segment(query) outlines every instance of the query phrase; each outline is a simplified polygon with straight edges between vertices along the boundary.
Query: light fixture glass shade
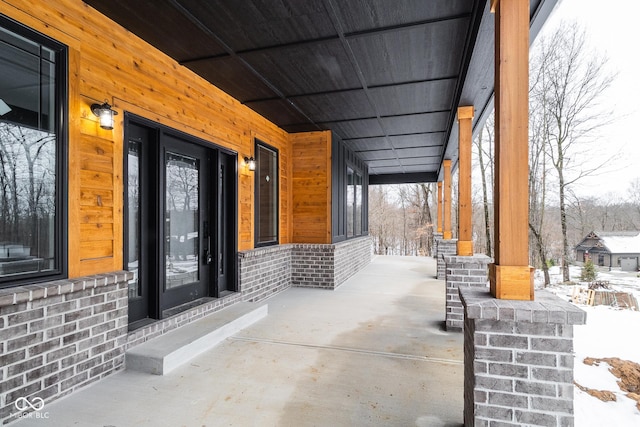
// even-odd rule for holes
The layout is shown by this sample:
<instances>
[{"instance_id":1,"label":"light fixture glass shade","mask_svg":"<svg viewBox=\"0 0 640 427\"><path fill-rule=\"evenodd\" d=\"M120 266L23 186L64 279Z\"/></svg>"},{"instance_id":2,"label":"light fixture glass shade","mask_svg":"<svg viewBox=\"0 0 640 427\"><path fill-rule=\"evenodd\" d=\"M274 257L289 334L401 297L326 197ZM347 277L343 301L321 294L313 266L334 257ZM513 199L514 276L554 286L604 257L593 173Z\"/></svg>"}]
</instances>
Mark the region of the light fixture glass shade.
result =
<instances>
[{"instance_id":1,"label":"light fixture glass shade","mask_svg":"<svg viewBox=\"0 0 640 427\"><path fill-rule=\"evenodd\" d=\"M106 101L102 104L92 104L91 107L92 112L99 118L100 127L106 130L112 130L114 126L114 116L118 114L118 112L111 109L111 107Z\"/></svg>"},{"instance_id":2,"label":"light fixture glass shade","mask_svg":"<svg viewBox=\"0 0 640 427\"><path fill-rule=\"evenodd\" d=\"M254 158L252 157L245 157L245 162L247 165L249 170L251 171L255 171L256 167L256 163Z\"/></svg>"}]
</instances>

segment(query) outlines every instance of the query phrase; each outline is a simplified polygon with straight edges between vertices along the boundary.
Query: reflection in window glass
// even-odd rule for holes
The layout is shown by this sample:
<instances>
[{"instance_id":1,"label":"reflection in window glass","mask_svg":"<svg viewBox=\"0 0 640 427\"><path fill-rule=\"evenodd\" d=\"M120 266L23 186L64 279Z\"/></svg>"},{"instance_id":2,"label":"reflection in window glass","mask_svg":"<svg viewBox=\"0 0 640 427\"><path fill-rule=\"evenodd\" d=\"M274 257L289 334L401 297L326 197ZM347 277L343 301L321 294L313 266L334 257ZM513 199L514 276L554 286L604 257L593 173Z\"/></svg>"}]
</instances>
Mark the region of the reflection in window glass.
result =
<instances>
[{"instance_id":1,"label":"reflection in window glass","mask_svg":"<svg viewBox=\"0 0 640 427\"><path fill-rule=\"evenodd\" d=\"M278 154L275 150L260 144L256 144L256 246L263 245L274 244L278 244Z\"/></svg>"},{"instance_id":2,"label":"reflection in window glass","mask_svg":"<svg viewBox=\"0 0 640 427\"><path fill-rule=\"evenodd\" d=\"M128 174L127 178L128 206L128 240L127 238L128 249L127 270L132 272L134 275L133 279L129 282L129 298L137 297L141 295L139 272L140 262L140 203L141 187L140 172L141 144L131 139L128 145L128 151L127 168Z\"/></svg>"},{"instance_id":3,"label":"reflection in window glass","mask_svg":"<svg viewBox=\"0 0 640 427\"><path fill-rule=\"evenodd\" d=\"M361 174L354 171L351 167L347 167L347 182L346 201L347 233L347 238L350 238L362 235L362 214L363 192L363 179Z\"/></svg>"},{"instance_id":4,"label":"reflection in window glass","mask_svg":"<svg viewBox=\"0 0 640 427\"><path fill-rule=\"evenodd\" d=\"M355 182L354 173L353 169L347 167L347 201L346 205L347 209L347 238L354 237L354 227L355 195Z\"/></svg>"},{"instance_id":5,"label":"reflection in window glass","mask_svg":"<svg viewBox=\"0 0 640 427\"><path fill-rule=\"evenodd\" d=\"M362 175L355 173L355 195L354 206L355 204L354 213L354 234L359 237L362 233Z\"/></svg>"},{"instance_id":6,"label":"reflection in window glass","mask_svg":"<svg viewBox=\"0 0 640 427\"><path fill-rule=\"evenodd\" d=\"M58 137L56 133L56 52L4 28L0 28L0 130L0 282L8 282L19 277L33 274L54 272L60 269L60 254L56 253L58 235L56 226L60 215L56 201L58 196L56 187L58 166L57 151Z\"/></svg>"},{"instance_id":7,"label":"reflection in window glass","mask_svg":"<svg viewBox=\"0 0 640 427\"><path fill-rule=\"evenodd\" d=\"M166 192L165 207L166 211L165 234L167 240L165 253L166 267L166 289L193 283L199 280L199 211L199 161L193 158L173 153L166 153Z\"/></svg>"}]
</instances>

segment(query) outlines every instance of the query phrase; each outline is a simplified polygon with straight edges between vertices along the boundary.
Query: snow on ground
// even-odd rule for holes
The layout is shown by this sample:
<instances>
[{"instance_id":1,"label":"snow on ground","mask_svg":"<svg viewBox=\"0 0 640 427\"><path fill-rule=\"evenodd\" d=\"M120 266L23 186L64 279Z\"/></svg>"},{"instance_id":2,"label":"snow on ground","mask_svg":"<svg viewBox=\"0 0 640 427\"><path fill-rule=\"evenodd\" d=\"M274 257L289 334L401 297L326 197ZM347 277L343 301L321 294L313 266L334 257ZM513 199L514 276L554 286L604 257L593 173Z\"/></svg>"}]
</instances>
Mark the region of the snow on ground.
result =
<instances>
[{"instance_id":1,"label":"snow on ground","mask_svg":"<svg viewBox=\"0 0 640 427\"><path fill-rule=\"evenodd\" d=\"M617 402L604 402L575 387L574 392L575 425L579 427L614 426L618 427L633 426L640 426L640 411L636 406L636 402L626 396L617 385L617 378L609 372L609 365L602 363L598 366L589 366L583 363L585 357L606 358L617 357L624 360L640 363L640 312L605 306L591 306L579 305L587 314L587 325L574 327L574 369L575 381L582 386L598 390L607 390L616 393ZM599 271L597 279L609 281L612 289L633 294L640 304L640 279L638 273L615 271ZM573 285L563 285L559 268L553 267L550 272L553 285L546 288L563 299L571 300ZM577 283L580 276L580 267L571 267L571 279ZM536 283L541 279L540 273L536 272Z\"/></svg>"}]
</instances>

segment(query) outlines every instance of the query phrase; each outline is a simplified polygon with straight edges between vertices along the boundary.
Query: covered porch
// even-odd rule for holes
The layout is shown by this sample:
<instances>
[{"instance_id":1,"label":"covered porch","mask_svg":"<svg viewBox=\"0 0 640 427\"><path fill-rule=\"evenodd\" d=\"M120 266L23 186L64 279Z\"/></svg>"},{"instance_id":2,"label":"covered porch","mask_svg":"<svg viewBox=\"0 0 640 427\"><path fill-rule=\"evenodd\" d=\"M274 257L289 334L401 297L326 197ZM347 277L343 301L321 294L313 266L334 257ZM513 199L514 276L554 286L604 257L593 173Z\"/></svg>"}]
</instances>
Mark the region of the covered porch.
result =
<instances>
[{"instance_id":1,"label":"covered porch","mask_svg":"<svg viewBox=\"0 0 640 427\"><path fill-rule=\"evenodd\" d=\"M47 208L5 224L8 259L20 271L0 274L0 325L3 335L0 419L9 422L18 402L46 402L49 414L96 421L101 415L128 417L108 423L130 423L129 409L113 414L112 399L126 400L134 415L196 417L185 422L235 417L265 416L264 424L298 424L301 418L353 417L381 424L485 424L497 421L564 426L572 423L571 327L584 319L556 302L534 301L527 246L527 74L529 40L536 35L557 1L551 0L402 1L278 1L211 2L180 0L150 2L71 0L58 2L5 0L0 7L6 75L16 76L32 56L46 66L26 66L36 77L6 81L1 123L11 131L36 128L49 138L49 163L55 164ZM461 336L442 331L444 283L435 279L433 260L378 259L369 267L368 184L439 182L437 231L450 249L447 278L465 276L464 257L473 258L470 223L470 140L496 103L496 259L489 266L491 294L482 288L465 294L464 393L461 376ZM142 377L126 372L125 351L239 302L273 305L271 317L181 370L182 377ZM451 230L451 174L460 173L458 230ZM47 218L47 245L30 244L28 221ZM4 192L16 213L29 204L17 187ZM21 264L17 256L49 260L46 268ZM30 159L21 139L12 136L7 143ZM53 402L99 380L92 388L58 403ZM148 398L160 406L138 410ZM321 402L322 413L306 406L308 402ZM20 176L21 163L5 173ZM25 87L37 88L32 104ZM363 267L348 286L338 287ZM336 423L352 424L351 418L339 418ZM45 249L27 255L29 246Z\"/></svg>"},{"instance_id":2,"label":"covered porch","mask_svg":"<svg viewBox=\"0 0 640 427\"><path fill-rule=\"evenodd\" d=\"M57 425L159 425L236 425L240 426L385 425L448 426L461 425L463 421L463 340L461 334L444 331L445 282L435 279L436 264L433 258L380 256L334 291L304 288L291 288L267 300L270 315L163 377L124 370L70 396L47 405L41 414L48 414L48 422ZM41 425L43 419L20 420L15 426Z\"/></svg>"}]
</instances>

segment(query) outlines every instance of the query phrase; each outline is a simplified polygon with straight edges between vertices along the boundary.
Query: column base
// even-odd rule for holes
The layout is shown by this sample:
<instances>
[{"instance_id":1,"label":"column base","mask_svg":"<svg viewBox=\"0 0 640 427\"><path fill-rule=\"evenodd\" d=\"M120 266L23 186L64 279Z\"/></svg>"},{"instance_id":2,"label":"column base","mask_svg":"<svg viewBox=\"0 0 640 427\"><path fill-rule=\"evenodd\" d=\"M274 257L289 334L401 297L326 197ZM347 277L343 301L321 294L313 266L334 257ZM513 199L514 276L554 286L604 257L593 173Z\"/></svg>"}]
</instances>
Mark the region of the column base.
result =
<instances>
[{"instance_id":1,"label":"column base","mask_svg":"<svg viewBox=\"0 0 640 427\"><path fill-rule=\"evenodd\" d=\"M498 299L534 301L534 268L530 266L508 266L493 264L489 264L489 270L490 292L492 296Z\"/></svg>"},{"instance_id":2,"label":"column base","mask_svg":"<svg viewBox=\"0 0 640 427\"><path fill-rule=\"evenodd\" d=\"M450 231L444 231L443 235L443 239L446 240L451 240L452 238L452 232Z\"/></svg>"},{"instance_id":3,"label":"column base","mask_svg":"<svg viewBox=\"0 0 640 427\"><path fill-rule=\"evenodd\" d=\"M466 241L458 240L457 243L457 255L460 256L472 256L474 255L473 250L473 242L471 241Z\"/></svg>"}]
</instances>

